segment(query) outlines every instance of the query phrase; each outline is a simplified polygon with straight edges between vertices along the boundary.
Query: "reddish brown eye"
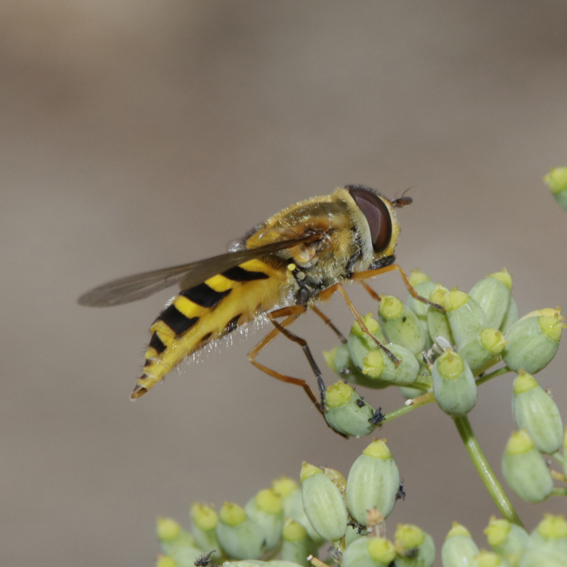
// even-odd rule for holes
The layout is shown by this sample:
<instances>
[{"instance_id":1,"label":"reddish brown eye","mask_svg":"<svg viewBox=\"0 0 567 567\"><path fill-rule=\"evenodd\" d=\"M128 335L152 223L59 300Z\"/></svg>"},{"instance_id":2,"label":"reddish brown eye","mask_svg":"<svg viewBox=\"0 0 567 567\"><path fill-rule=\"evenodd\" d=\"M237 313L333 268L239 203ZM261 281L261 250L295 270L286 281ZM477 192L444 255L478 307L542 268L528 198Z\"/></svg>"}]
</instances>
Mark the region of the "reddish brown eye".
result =
<instances>
[{"instance_id":1,"label":"reddish brown eye","mask_svg":"<svg viewBox=\"0 0 567 567\"><path fill-rule=\"evenodd\" d=\"M380 253L386 250L392 238L392 220L388 209L383 201L374 193L368 189L356 186L349 186L347 188L358 206L363 213L369 225L374 253Z\"/></svg>"}]
</instances>

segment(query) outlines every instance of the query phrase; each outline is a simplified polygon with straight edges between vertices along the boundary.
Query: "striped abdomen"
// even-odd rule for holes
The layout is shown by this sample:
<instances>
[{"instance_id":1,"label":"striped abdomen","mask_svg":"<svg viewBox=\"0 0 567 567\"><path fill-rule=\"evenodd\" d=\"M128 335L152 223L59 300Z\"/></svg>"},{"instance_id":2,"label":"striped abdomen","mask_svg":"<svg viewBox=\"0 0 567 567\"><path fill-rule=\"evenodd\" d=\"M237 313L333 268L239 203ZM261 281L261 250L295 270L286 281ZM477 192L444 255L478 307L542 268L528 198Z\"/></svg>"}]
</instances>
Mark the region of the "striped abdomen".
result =
<instances>
[{"instance_id":1,"label":"striped abdomen","mask_svg":"<svg viewBox=\"0 0 567 567\"><path fill-rule=\"evenodd\" d=\"M280 300L282 286L286 281L286 274L284 270L274 268L260 260L251 260L217 275L194 287L182 291L160 315L151 327L152 336L145 357L144 374L138 379L131 395L131 399L136 399L148 391L186 357L194 353L211 341L254 319L259 313L271 310Z\"/></svg>"}]
</instances>

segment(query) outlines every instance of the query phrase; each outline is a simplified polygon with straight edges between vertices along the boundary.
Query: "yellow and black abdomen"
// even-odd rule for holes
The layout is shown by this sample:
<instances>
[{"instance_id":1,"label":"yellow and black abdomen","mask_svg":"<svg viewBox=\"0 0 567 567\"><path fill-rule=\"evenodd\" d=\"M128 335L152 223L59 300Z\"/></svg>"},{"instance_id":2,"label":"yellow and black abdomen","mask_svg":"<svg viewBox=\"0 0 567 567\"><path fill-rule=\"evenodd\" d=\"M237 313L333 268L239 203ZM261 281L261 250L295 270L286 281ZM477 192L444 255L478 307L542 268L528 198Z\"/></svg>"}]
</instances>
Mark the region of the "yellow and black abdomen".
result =
<instances>
[{"instance_id":1,"label":"yellow and black abdomen","mask_svg":"<svg viewBox=\"0 0 567 567\"><path fill-rule=\"evenodd\" d=\"M240 325L251 321L261 313L271 310L281 300L287 280L286 270L256 259L244 263L212 277L200 284L180 292L169 306L165 308L150 328L152 335L145 356L144 374L138 379L131 395L132 400L138 398L148 391L186 357L196 352L210 342L234 330Z\"/></svg>"}]
</instances>

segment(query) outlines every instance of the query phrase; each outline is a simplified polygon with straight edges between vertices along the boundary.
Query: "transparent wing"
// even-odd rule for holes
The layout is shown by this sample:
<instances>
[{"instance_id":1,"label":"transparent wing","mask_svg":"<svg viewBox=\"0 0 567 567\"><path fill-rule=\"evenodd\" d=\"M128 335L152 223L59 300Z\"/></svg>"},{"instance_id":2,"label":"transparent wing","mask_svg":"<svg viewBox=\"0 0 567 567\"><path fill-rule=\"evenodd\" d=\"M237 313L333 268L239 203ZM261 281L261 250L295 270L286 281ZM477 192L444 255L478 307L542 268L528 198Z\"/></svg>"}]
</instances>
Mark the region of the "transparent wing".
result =
<instances>
[{"instance_id":1,"label":"transparent wing","mask_svg":"<svg viewBox=\"0 0 567 567\"><path fill-rule=\"evenodd\" d=\"M181 282L184 289L190 288L203 282L211 277L247 261L268 255L284 249L291 248L299 244L318 239L312 234L300 238L275 242L261 247L231 252L192 263L135 275L115 280L97 287L79 297L78 302L81 305L99 307L119 305L145 298L161 290Z\"/></svg>"}]
</instances>

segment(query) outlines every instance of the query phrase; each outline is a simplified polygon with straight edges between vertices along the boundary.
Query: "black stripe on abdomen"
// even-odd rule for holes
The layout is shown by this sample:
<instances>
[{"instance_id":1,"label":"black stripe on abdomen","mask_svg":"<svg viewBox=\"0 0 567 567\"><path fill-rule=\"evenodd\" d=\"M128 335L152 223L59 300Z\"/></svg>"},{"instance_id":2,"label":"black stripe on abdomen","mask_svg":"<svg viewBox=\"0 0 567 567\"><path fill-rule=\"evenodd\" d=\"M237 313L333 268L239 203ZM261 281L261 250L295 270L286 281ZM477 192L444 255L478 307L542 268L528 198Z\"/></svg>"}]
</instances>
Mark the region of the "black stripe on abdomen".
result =
<instances>
[{"instance_id":1,"label":"black stripe on abdomen","mask_svg":"<svg viewBox=\"0 0 567 567\"><path fill-rule=\"evenodd\" d=\"M218 292L205 283L201 283L201 284L186 290L181 291L180 294L199 306L207 308L211 308L218 304L220 301L230 293L230 289L222 292Z\"/></svg>"},{"instance_id":2,"label":"black stripe on abdomen","mask_svg":"<svg viewBox=\"0 0 567 567\"><path fill-rule=\"evenodd\" d=\"M154 332L151 337L149 344L149 346L155 349L158 354L162 353L166 350L166 346L162 341L158 335L157 332Z\"/></svg>"},{"instance_id":3,"label":"black stripe on abdomen","mask_svg":"<svg viewBox=\"0 0 567 567\"><path fill-rule=\"evenodd\" d=\"M265 273L256 271L249 271L239 266L228 269L222 273L223 276L233 281L240 282L244 282L257 280L268 279L269 275Z\"/></svg>"},{"instance_id":4,"label":"black stripe on abdomen","mask_svg":"<svg viewBox=\"0 0 567 567\"><path fill-rule=\"evenodd\" d=\"M176 306L172 304L163 311L157 319L164 322L176 335L180 335L196 324L200 317L194 317L190 318L186 316L176 308Z\"/></svg>"},{"instance_id":5,"label":"black stripe on abdomen","mask_svg":"<svg viewBox=\"0 0 567 567\"><path fill-rule=\"evenodd\" d=\"M224 329L223 334L227 334L234 331L238 326L238 321L242 314L240 313L228 322Z\"/></svg>"}]
</instances>

